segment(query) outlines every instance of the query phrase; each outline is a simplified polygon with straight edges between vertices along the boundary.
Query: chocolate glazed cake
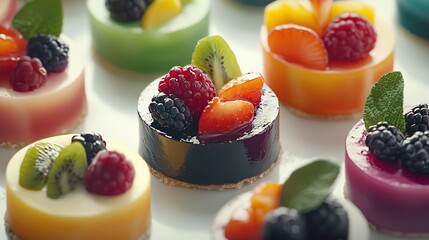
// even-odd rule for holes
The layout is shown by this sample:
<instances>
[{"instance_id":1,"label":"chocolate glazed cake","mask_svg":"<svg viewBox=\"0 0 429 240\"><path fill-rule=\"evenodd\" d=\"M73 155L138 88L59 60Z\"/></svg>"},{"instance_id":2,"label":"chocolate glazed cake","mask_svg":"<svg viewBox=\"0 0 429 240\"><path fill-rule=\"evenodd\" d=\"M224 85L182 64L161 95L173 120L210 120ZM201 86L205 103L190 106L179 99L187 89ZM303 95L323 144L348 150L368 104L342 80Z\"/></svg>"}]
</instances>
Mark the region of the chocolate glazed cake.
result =
<instances>
[{"instance_id":1,"label":"chocolate glazed cake","mask_svg":"<svg viewBox=\"0 0 429 240\"><path fill-rule=\"evenodd\" d=\"M274 168L280 156L281 148L279 140L279 104L276 96L269 87L264 86L261 101L255 112L255 116L250 130L243 135L233 140L210 142L201 142L195 135L177 138L169 135L154 126L148 107L152 97L157 94L159 78L148 85L141 94L138 101L139 129L140 133L139 152L148 163L154 175L167 184L199 189L218 190L229 188L239 188L245 183L250 183L267 174Z\"/></svg>"}]
</instances>

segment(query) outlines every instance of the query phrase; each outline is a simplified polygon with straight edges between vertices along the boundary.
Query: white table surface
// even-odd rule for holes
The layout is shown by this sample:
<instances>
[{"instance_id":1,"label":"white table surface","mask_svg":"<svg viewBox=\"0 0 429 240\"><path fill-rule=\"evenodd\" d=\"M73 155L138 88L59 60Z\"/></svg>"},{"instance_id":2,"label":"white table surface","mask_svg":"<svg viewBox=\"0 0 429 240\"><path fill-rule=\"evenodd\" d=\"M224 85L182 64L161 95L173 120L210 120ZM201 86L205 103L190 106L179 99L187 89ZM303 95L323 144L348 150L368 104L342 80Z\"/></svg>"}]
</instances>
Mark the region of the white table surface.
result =
<instances>
[{"instance_id":1,"label":"white table surface","mask_svg":"<svg viewBox=\"0 0 429 240\"><path fill-rule=\"evenodd\" d=\"M136 104L139 94L148 83L161 74L137 76L114 74L106 70L92 58L91 41L85 0L64 0L64 8L65 16L63 32L73 38L84 50L86 65L85 73L88 102L88 113L84 121L77 127L76 132L87 130L99 132L107 138L118 140L137 150L138 146L138 123L136 109ZM173 239L201 240L209 239L209 228L215 214L221 206L234 196L253 188L255 184L233 191L217 192L199 191L167 186L152 177L152 240ZM283 180L287 175L301 160L322 156L332 157L341 162L344 158L344 145L346 134L358 119L336 120L315 119L297 116L281 105L281 143L285 153L283 161L274 173L265 178L277 181ZM246 6L230 0L212 0L210 34L221 34L228 42L236 54L243 71L262 70L262 59L259 44L259 30L263 17L263 8ZM429 41L416 38L397 25L395 0L365 0L375 6L377 15L392 25L395 33L395 69L402 71L405 79L405 104L416 104L429 101L429 69L427 65L429 58ZM4 212L5 207L4 186L4 172L7 162L16 150L0 149L0 167L1 171L0 186L0 212ZM371 231L371 240L405 239ZM342 197L342 188L345 176L341 175L334 193L337 197ZM4 230L0 226L0 239L5 239Z\"/></svg>"}]
</instances>

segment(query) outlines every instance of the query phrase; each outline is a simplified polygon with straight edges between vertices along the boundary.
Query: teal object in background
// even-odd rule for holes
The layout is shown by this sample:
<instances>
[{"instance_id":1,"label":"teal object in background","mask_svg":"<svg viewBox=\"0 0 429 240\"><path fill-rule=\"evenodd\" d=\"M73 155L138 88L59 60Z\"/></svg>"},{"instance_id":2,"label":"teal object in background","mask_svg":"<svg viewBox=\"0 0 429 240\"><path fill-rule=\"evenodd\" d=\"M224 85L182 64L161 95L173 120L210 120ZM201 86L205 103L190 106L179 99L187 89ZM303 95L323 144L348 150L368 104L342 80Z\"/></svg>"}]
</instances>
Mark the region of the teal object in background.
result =
<instances>
[{"instance_id":1,"label":"teal object in background","mask_svg":"<svg viewBox=\"0 0 429 240\"><path fill-rule=\"evenodd\" d=\"M209 18L210 0L196 0L190 1L184 7L182 13L158 29L149 31L144 31L141 26L141 21L130 23L119 23L111 18L108 11L104 6L104 1L98 0L87 0L87 4L90 20L92 46L95 53L104 62L117 68L128 71L140 73L165 73L174 66L178 65L183 66L191 63L191 59L193 51L198 40L208 35L209 31Z\"/></svg>"},{"instance_id":2,"label":"teal object in background","mask_svg":"<svg viewBox=\"0 0 429 240\"><path fill-rule=\"evenodd\" d=\"M274 1L275 0L235 0L237 1L241 3L242 3L255 6L264 6Z\"/></svg>"},{"instance_id":3,"label":"teal object in background","mask_svg":"<svg viewBox=\"0 0 429 240\"><path fill-rule=\"evenodd\" d=\"M397 0L397 12L398 20L401 26L402 26L412 33L429 40L429 0Z\"/></svg>"}]
</instances>

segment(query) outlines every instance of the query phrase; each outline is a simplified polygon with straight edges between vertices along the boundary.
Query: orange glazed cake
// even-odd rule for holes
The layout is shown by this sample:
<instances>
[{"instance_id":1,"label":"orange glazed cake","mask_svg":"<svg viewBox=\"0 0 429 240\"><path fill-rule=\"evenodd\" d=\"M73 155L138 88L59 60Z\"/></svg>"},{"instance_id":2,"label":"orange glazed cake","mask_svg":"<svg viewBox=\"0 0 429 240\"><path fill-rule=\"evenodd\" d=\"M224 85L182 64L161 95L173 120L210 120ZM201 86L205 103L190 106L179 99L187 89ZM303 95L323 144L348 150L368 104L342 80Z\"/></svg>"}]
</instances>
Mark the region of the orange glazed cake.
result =
<instances>
[{"instance_id":1,"label":"orange glazed cake","mask_svg":"<svg viewBox=\"0 0 429 240\"><path fill-rule=\"evenodd\" d=\"M70 131L77 125L86 113L86 100L84 76L84 58L82 52L72 40L61 33L61 25L55 22L62 22L62 6L60 0L48 0L36 5L31 2L23 6L13 19L11 24L0 25L0 85L0 107L1 111L0 120L0 146L24 145L42 138ZM47 16L52 25L43 25ZM55 11L52 15L46 14L46 11ZM38 20L32 20L35 15Z\"/></svg>"},{"instance_id":2,"label":"orange glazed cake","mask_svg":"<svg viewBox=\"0 0 429 240\"><path fill-rule=\"evenodd\" d=\"M260 36L263 54L263 68L267 83L278 96L281 102L300 113L328 117L350 115L361 112L366 97L372 85L385 73L392 71L394 58L394 36L390 26L376 16L373 7L363 2L353 1L310 0L306 2L291 0L279 0L265 6L264 23L261 29Z\"/></svg>"},{"instance_id":3,"label":"orange glazed cake","mask_svg":"<svg viewBox=\"0 0 429 240\"><path fill-rule=\"evenodd\" d=\"M110 240L127 240L148 239L150 234L151 213L150 215L150 174L147 165L137 152L117 142L103 139L99 134L91 133L83 133L75 135L61 135L40 140L25 147L17 152L11 159L7 167L5 181L7 209L5 215L6 231L10 239L41 239L48 240L52 239Z\"/></svg>"}]
</instances>

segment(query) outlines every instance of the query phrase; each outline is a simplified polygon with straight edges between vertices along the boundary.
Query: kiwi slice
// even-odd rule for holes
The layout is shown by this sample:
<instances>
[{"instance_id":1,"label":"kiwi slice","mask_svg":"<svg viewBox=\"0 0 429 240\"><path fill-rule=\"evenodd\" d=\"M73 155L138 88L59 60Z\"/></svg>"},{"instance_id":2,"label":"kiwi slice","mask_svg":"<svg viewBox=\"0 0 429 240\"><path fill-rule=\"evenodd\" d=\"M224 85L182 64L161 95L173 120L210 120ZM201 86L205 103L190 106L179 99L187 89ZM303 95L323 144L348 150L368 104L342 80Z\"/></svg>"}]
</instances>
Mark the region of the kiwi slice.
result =
<instances>
[{"instance_id":1,"label":"kiwi slice","mask_svg":"<svg viewBox=\"0 0 429 240\"><path fill-rule=\"evenodd\" d=\"M20 167L19 180L19 184L24 188L32 190L41 190L46 183L48 175L52 165L52 162L56 159L60 152L63 148L63 146L57 144L44 142L39 142L29 147L25 155Z\"/></svg>"},{"instance_id":2,"label":"kiwi slice","mask_svg":"<svg viewBox=\"0 0 429 240\"><path fill-rule=\"evenodd\" d=\"M62 150L57 158L53 163L51 170L49 173L47 181L47 197L55 199L74 189L76 185L83 181L87 168L87 164L85 148L83 146L80 142L73 142Z\"/></svg>"},{"instance_id":3,"label":"kiwi slice","mask_svg":"<svg viewBox=\"0 0 429 240\"><path fill-rule=\"evenodd\" d=\"M201 69L204 73L208 74L211 78L217 91L219 91L223 85L230 80L238 77L242 75L240 68L237 62L236 56L228 44L222 37L217 35L213 35L201 39L197 42L196 46L192 55L192 59L191 64L196 66Z\"/></svg>"}]
</instances>

